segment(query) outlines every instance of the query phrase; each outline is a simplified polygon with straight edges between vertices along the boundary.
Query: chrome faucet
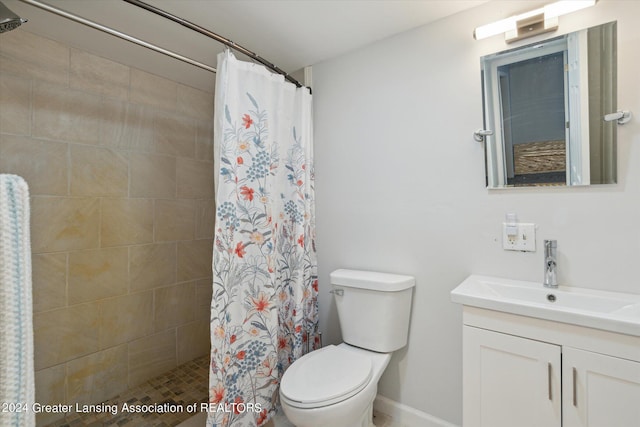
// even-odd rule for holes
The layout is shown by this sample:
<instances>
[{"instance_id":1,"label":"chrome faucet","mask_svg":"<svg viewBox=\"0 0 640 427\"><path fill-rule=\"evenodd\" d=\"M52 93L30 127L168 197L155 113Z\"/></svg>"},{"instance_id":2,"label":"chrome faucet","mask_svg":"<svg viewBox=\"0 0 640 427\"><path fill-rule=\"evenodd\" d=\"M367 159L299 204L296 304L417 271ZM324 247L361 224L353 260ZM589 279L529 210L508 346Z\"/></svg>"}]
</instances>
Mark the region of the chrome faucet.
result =
<instances>
[{"instance_id":1,"label":"chrome faucet","mask_svg":"<svg viewBox=\"0 0 640 427\"><path fill-rule=\"evenodd\" d=\"M545 268L544 277L544 283L543 283L545 287L554 288L558 288L557 277L557 240L544 240L544 270Z\"/></svg>"}]
</instances>

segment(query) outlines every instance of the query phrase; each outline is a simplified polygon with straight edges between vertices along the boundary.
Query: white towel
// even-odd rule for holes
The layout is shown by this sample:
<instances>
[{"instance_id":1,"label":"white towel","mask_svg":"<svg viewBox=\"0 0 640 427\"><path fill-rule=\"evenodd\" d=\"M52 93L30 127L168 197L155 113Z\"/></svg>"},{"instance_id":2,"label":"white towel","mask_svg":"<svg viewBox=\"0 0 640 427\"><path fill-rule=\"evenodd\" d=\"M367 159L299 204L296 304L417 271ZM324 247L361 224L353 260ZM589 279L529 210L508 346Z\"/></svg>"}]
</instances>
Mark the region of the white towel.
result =
<instances>
[{"instance_id":1,"label":"white towel","mask_svg":"<svg viewBox=\"0 0 640 427\"><path fill-rule=\"evenodd\" d=\"M33 354L32 285L30 231L29 192L26 182L20 176L0 174L0 404L4 405L0 414L0 426L20 426L30 427L35 425L35 416L32 408L35 398Z\"/></svg>"}]
</instances>

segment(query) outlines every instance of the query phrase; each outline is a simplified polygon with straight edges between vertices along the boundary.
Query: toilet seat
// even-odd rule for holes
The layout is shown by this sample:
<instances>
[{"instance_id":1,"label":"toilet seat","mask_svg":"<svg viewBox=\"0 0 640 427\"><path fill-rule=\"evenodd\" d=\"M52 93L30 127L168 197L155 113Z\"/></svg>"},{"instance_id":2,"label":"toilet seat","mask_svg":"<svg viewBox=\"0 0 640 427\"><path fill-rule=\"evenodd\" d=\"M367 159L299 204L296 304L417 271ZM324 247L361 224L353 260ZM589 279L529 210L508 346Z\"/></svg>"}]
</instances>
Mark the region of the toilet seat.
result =
<instances>
[{"instance_id":1,"label":"toilet seat","mask_svg":"<svg viewBox=\"0 0 640 427\"><path fill-rule=\"evenodd\" d=\"M364 355L343 348L331 345L319 350L311 352L293 363L285 373L281 382L281 395L290 405L300 408L316 408L331 405L345 400L357 394L368 384L372 376L372 361Z\"/></svg>"}]
</instances>

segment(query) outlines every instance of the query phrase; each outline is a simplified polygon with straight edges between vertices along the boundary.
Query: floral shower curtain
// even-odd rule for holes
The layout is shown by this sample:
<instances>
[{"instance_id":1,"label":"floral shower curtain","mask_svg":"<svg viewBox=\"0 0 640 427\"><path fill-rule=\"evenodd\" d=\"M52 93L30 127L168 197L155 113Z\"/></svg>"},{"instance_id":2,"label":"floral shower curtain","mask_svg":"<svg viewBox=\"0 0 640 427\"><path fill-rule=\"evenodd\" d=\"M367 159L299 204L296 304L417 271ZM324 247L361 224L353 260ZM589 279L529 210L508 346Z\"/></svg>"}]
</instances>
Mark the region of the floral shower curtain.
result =
<instances>
[{"instance_id":1,"label":"floral shower curtain","mask_svg":"<svg viewBox=\"0 0 640 427\"><path fill-rule=\"evenodd\" d=\"M317 346L317 270L315 248L315 228L311 96L306 88L298 88L259 65L239 61L229 51L219 54L216 88L214 139L216 144L217 196L216 226L213 255L213 296L211 314L211 350L208 427L244 427L264 425L275 411L280 377L292 362Z\"/></svg>"}]
</instances>

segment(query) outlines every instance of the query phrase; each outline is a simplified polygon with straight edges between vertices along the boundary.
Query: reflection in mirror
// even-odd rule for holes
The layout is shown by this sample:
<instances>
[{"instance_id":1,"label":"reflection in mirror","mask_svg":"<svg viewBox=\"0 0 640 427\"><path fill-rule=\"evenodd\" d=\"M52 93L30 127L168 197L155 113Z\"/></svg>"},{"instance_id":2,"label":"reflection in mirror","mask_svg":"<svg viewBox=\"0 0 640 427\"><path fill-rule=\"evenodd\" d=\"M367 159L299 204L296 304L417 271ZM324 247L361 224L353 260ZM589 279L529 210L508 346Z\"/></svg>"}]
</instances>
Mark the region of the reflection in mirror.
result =
<instances>
[{"instance_id":1,"label":"reflection in mirror","mask_svg":"<svg viewBox=\"0 0 640 427\"><path fill-rule=\"evenodd\" d=\"M606 114L616 111L616 23L612 22L534 44L481 57L485 129L493 130L493 134L485 139L487 183L489 188L528 186L608 184L616 182L616 124L603 119Z\"/></svg>"}]
</instances>

